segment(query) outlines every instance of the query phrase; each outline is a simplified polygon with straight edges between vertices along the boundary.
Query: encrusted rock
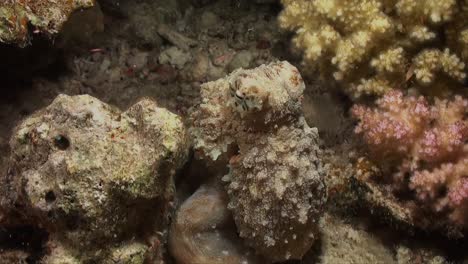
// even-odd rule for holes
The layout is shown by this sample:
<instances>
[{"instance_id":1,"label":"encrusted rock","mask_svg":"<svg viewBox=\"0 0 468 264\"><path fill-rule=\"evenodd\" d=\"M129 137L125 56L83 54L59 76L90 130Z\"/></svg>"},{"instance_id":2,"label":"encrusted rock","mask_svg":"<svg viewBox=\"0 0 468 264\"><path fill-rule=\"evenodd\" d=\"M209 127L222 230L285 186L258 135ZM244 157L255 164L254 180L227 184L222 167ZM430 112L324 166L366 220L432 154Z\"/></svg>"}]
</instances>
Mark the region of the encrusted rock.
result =
<instances>
[{"instance_id":1,"label":"encrusted rock","mask_svg":"<svg viewBox=\"0 0 468 264\"><path fill-rule=\"evenodd\" d=\"M149 99L144 99L123 112L90 96L72 96L60 95L47 107L23 121L16 129L10 143L12 151L10 173L3 183L5 190L1 201L4 206L26 216L49 232L49 245L51 253L46 258L49 263L82 263L88 261L104 262L137 250L144 258L161 254L161 250L144 250L142 245L156 232L164 232L173 192L173 175L186 159L188 146L184 127L179 117L162 108Z\"/></svg>"},{"instance_id":2,"label":"encrusted rock","mask_svg":"<svg viewBox=\"0 0 468 264\"><path fill-rule=\"evenodd\" d=\"M16 43L22 46L28 43L29 35L28 24L30 23L35 29L35 33L43 32L47 34L53 34L58 32L71 14L76 10L93 6L95 1L91 0L39 0L29 1L3 0L0 6L0 42Z\"/></svg>"}]
</instances>

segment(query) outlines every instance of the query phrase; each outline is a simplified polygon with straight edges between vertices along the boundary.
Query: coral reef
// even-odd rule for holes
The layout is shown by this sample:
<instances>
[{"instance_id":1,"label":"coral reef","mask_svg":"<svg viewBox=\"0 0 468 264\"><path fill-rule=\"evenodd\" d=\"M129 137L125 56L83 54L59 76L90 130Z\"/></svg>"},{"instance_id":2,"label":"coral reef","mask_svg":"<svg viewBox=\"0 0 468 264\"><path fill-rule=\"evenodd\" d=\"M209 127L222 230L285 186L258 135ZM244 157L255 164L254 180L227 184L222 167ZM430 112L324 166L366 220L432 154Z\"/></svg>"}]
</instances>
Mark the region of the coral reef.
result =
<instances>
[{"instance_id":1,"label":"coral reef","mask_svg":"<svg viewBox=\"0 0 468 264\"><path fill-rule=\"evenodd\" d=\"M405 0L387 1L381 0L353 1L303 0L283 0L284 9L279 19L281 27L295 31L294 45L304 51L304 62L313 69L318 69L327 81L334 77L354 98L364 95L381 95L395 88L417 88L427 94L442 94L462 88L466 76L467 52L466 54L468 1L464 0L427 0L423 1ZM447 34L448 43L443 42Z\"/></svg>"},{"instance_id":2,"label":"coral reef","mask_svg":"<svg viewBox=\"0 0 468 264\"><path fill-rule=\"evenodd\" d=\"M179 117L163 108L159 108L154 101L145 98L123 112L88 95L76 96L59 95L49 106L37 112L18 125L10 141L11 152L10 167L7 177L2 178L2 190L1 205L12 213L22 215L35 225L45 229L49 234L48 246L50 253L45 258L45 263L82 263L90 260L105 263L120 259L124 263L143 263L143 259L152 257L161 258L163 249L150 246L157 241L164 241L164 237L155 237L159 234L164 234L171 208L170 202L174 194L173 176L187 159L188 145L185 129ZM164 242L158 242L160 247Z\"/></svg>"},{"instance_id":3,"label":"coral reef","mask_svg":"<svg viewBox=\"0 0 468 264\"><path fill-rule=\"evenodd\" d=\"M30 33L28 28L30 23L33 27L35 33L54 34L58 32L71 14L76 10L90 7L94 5L94 0L61 0L57 1L47 0L22 1L12 0L4 0L0 6L0 42L16 43L22 46L26 45L29 41Z\"/></svg>"},{"instance_id":4,"label":"coral reef","mask_svg":"<svg viewBox=\"0 0 468 264\"><path fill-rule=\"evenodd\" d=\"M466 159L468 128L466 117L466 66L467 62L466 45L468 2L464 0L422 1L405 0L387 1L379 0L357 1L297 1L283 0L284 9L278 20L283 28L295 31L294 45L304 51L304 60L306 67L319 72L325 81L336 80L356 102L365 103L365 99L378 98L374 106L355 105L350 112L359 120L356 131L364 140L368 158L357 159L354 167L357 173L357 180L364 184L366 191L363 195L370 203L378 207L382 206L397 220L430 229L444 227L454 232L466 227L465 200L467 188L463 179L467 176Z\"/></svg>"},{"instance_id":5,"label":"coral reef","mask_svg":"<svg viewBox=\"0 0 468 264\"><path fill-rule=\"evenodd\" d=\"M228 197L222 186L216 183L203 185L189 198L182 204L172 224L169 240L170 251L177 261L177 263L221 263L231 264L244 263L262 263L259 258L255 256L251 250L246 248L242 241L238 236L236 232L237 231L230 212L227 207L228 201Z\"/></svg>"},{"instance_id":6,"label":"coral reef","mask_svg":"<svg viewBox=\"0 0 468 264\"><path fill-rule=\"evenodd\" d=\"M301 98L305 86L297 69L287 62L276 62L250 70L239 69L224 79L204 84L201 88L202 104L192 113L191 120L193 125L189 130L194 140L194 144L201 157L206 157L210 160L229 162L230 172L222 178L225 182L229 198L228 207L232 212L241 237L260 254L274 261L280 261L290 259L300 259L316 239L316 227L326 199L326 192L323 180L325 171L320 159L321 151L318 146L318 130L308 126L301 114Z\"/></svg>"},{"instance_id":7,"label":"coral reef","mask_svg":"<svg viewBox=\"0 0 468 264\"><path fill-rule=\"evenodd\" d=\"M442 225L461 228L467 228L468 218L466 214L467 198L467 190L466 178L468 174L468 125L467 114L468 100L456 95L453 99L435 99L432 105L424 96L405 96L399 91L391 91L377 101L377 108L372 108L360 105L354 106L352 110L353 115L360 120L355 132L362 135L374 160L378 162L383 172L380 180L388 186L395 195L410 204L416 201L417 207L411 206L415 211L429 212L438 216L437 220L431 217L426 217L414 223L419 225L436 227ZM412 193L409 198L404 198L408 192Z\"/></svg>"},{"instance_id":8,"label":"coral reef","mask_svg":"<svg viewBox=\"0 0 468 264\"><path fill-rule=\"evenodd\" d=\"M433 95L450 104L456 101L454 94L465 96L460 88L467 58L466 1L367 0L363 1L320 1L323 8L336 6L361 7L354 10L337 10L337 17L353 17L344 23L338 18L325 21L343 36L351 32L340 31L370 14L361 10L374 6L390 19L391 29L372 39L368 54L354 53L363 60L345 59L330 62L336 53L345 54L350 50L331 49L305 64L298 63L301 58L289 50L290 35L276 30L280 0L99 0L90 8L73 13L60 28L60 33L49 42L50 32L29 22L23 45L32 44L25 48L15 45L0 45L2 62L0 76L5 90L0 98L0 263L268 263L272 261L283 263L461 263L466 257L466 240L454 240L413 226L453 225L462 219L468 185L461 174L464 166L450 149L460 147L452 141L444 141L444 161L436 161L440 147L411 132L431 130L436 137L453 137L436 121L416 120L419 115L411 112L409 95L424 95L421 109L437 108ZM80 153L84 158L104 162L95 170L82 167L72 175L88 175L79 178L63 172L67 180L64 184L58 173L44 173L45 169L38 169L44 194L52 190L45 203L51 212L35 207L36 198L20 188L28 170L10 158L9 139L17 135L16 125L52 102L58 94L78 95L88 94L121 109L129 109L142 98L153 98L164 113L163 107L181 116L181 120L191 127L196 147L173 182L160 182L155 190L167 190L153 198L149 187L130 198L128 188L116 193L108 177L124 171L135 171L135 165L154 158L147 149L155 147L148 140L160 141L160 136L135 129L123 140L118 132L111 141L104 133L94 138L93 122L51 133L50 141L57 135L65 135L71 146L62 153ZM387 140L384 129L367 132L362 127L358 138L352 134L356 122L348 113L352 102L337 86L342 83L355 98L363 94L384 94L394 87L403 91L401 110L390 111L373 105L371 100L380 96L359 97L363 115L373 111L385 114L386 124L405 126L404 151L394 147L398 139ZM257 70L244 71L276 60L287 60L303 73L318 67L323 75L306 75L307 90L296 93L288 81L289 70L272 70L272 79ZM293 218L306 203L312 203L306 233L313 233L314 241L287 233L290 225L302 231ZM114 159L115 141L131 149L111 171L106 162ZM233 94L224 88L208 90L209 83L200 91L201 84L221 78L233 82ZM442 16L439 23L430 22L426 14L436 7L454 10L451 16ZM11 3L63 3L63 1L0 0L2 8ZM69 193L81 194L69 211L62 211L64 198L72 198ZM417 149L411 140L428 150L423 160L410 152ZM417 28L411 39L403 32L417 22L429 29ZM69 131L90 139L75 150L75 137ZM409 175L398 179L399 168L407 168L403 161L412 163ZM346 71L339 83L331 78L339 65ZM273 238L277 246L265 249L264 234ZM397 9L410 9L416 10L403 21ZM303 180L315 167L321 180ZM320 2L299 0L286 2L291 6ZM42 153L54 153L33 149L26 157L38 157ZM287 250L285 236L293 258L300 259L285 261ZM383 118L375 114L369 126L378 125ZM45 154L43 166L57 168ZM371 144L373 136L391 146ZM107 194L102 205L92 195ZM355 32L369 32L372 28L359 25ZM127 113L110 107L112 111L126 119ZM166 171L165 165L152 168L154 172ZM102 143L103 152L89 152ZM93 217L86 214L89 208L97 208ZM417 45L416 38L431 38ZM377 86L373 79L381 79L384 86ZM157 178L174 172L154 173ZM240 75L224 77L234 70ZM57 146L67 144L58 137ZM93 153L107 158L93 159ZM106 179L100 191L99 179ZM351 51L362 52L355 44ZM49 127L57 126L50 117ZM314 14L303 8L305 16ZM324 150L317 150L317 140ZM268 256L268 261L254 252ZM309 33L319 29L310 26ZM327 192L327 203L321 200Z\"/></svg>"}]
</instances>

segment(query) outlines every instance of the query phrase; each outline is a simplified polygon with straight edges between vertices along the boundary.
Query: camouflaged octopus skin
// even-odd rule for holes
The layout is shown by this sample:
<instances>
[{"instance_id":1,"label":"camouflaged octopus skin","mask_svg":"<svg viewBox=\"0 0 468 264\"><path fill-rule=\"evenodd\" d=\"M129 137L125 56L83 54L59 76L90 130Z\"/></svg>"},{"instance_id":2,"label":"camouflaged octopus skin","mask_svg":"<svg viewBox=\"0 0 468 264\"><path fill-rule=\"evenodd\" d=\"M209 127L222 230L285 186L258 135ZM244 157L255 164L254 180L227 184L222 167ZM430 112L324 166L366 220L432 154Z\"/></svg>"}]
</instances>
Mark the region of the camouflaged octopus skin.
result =
<instances>
[{"instance_id":1,"label":"camouflaged octopus skin","mask_svg":"<svg viewBox=\"0 0 468 264\"><path fill-rule=\"evenodd\" d=\"M168 203L173 195L173 176L186 160L188 147L185 129L179 117L165 109L157 107L156 103L145 98L123 112L88 95L76 96L59 95L50 105L24 120L16 129L10 143L12 152L11 169L13 176L7 179L4 188L8 188L9 197L2 197L3 208L8 202L21 205L19 213L26 215L49 232L49 243L52 252L45 258L46 263L82 263L88 261L110 263L117 258L127 263L140 263L136 259L144 260L150 246L145 242L147 230L161 231L169 209ZM132 262L124 256L130 251L128 257L137 261Z\"/></svg>"},{"instance_id":2,"label":"camouflaged octopus skin","mask_svg":"<svg viewBox=\"0 0 468 264\"><path fill-rule=\"evenodd\" d=\"M322 207L326 201L326 192L323 180L325 171L320 159L321 153L318 144L318 132L316 128L310 128L302 117L301 108L302 94L305 86L297 69L287 62L276 62L249 70L240 69L223 79L202 85L202 104L193 112L190 131L195 143L195 148L202 157L229 163L230 172L222 178L229 197L228 208L232 211L240 236L260 254L274 261L283 261L289 259L300 259L316 240L317 222L322 213Z\"/></svg>"}]
</instances>

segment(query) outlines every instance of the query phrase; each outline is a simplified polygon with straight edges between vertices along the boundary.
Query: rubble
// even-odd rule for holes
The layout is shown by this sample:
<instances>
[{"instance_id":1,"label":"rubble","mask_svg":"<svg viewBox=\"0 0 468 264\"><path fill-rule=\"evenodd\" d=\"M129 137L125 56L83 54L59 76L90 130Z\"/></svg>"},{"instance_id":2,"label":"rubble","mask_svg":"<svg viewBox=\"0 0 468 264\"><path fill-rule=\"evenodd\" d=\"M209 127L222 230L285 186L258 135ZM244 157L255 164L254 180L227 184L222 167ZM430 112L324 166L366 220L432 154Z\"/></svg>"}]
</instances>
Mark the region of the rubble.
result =
<instances>
[{"instance_id":1,"label":"rubble","mask_svg":"<svg viewBox=\"0 0 468 264\"><path fill-rule=\"evenodd\" d=\"M197 42L173 30L169 27L166 25L162 24L158 27L157 31L160 36L167 40L174 45L183 50L186 51L190 50L190 47L196 46Z\"/></svg>"},{"instance_id":2,"label":"rubble","mask_svg":"<svg viewBox=\"0 0 468 264\"><path fill-rule=\"evenodd\" d=\"M11 150L10 173L2 179L1 208L5 208L9 213L22 215L36 226L44 228L49 232L48 246L51 253L45 256L45 263L79 263L99 260L105 262L115 256L125 259L133 258L133 252L137 251L142 261L151 255L162 257L163 249L159 248L149 251L149 246L144 246L150 234L165 231L171 208L169 204L174 194L174 174L186 162L188 146L184 127L179 117L162 108L157 107L156 103L147 99L142 100L123 112L88 95L72 96L60 95L48 106L23 121L15 130L10 143ZM141 236L141 228L149 230Z\"/></svg>"}]
</instances>

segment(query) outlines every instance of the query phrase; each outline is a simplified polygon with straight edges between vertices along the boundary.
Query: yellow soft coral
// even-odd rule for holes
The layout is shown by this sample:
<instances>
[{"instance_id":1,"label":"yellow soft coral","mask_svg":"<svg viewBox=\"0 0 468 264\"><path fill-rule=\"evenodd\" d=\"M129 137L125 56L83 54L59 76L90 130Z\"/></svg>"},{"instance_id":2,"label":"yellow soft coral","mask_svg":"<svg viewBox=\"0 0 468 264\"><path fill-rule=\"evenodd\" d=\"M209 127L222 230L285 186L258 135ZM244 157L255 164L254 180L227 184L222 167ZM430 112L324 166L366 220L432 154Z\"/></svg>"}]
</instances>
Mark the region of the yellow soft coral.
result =
<instances>
[{"instance_id":1,"label":"yellow soft coral","mask_svg":"<svg viewBox=\"0 0 468 264\"><path fill-rule=\"evenodd\" d=\"M344 86L355 98L364 94L381 95L394 88L424 87L423 91L430 93L440 93L441 87L453 87L456 82L461 86L466 76L466 67L468 35L467 19L468 1L444 0L349 0L345 1L331 0L282 0L284 9L279 19L281 27L297 32L294 41L295 46L304 51L304 62L313 69L319 69L322 75L332 77ZM441 38L441 34L447 35L449 45ZM410 81L414 78L415 82Z\"/></svg>"}]
</instances>

